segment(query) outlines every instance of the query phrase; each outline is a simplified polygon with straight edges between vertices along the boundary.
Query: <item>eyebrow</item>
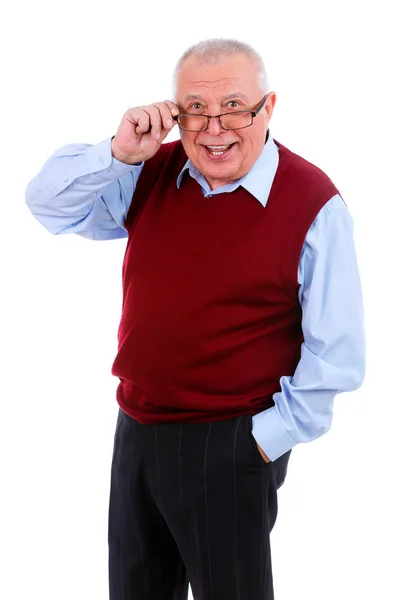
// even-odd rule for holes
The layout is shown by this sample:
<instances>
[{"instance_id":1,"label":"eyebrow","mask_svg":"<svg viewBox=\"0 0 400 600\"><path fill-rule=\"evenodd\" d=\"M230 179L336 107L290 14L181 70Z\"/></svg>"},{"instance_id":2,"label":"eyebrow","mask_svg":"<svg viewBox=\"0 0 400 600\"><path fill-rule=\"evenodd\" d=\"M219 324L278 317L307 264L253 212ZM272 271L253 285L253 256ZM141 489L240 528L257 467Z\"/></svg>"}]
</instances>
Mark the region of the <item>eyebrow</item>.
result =
<instances>
[{"instance_id":1,"label":"eyebrow","mask_svg":"<svg viewBox=\"0 0 400 600\"><path fill-rule=\"evenodd\" d=\"M231 93L223 97L221 101L224 101L230 99L239 98L247 100L247 98L243 93L239 92L234 92L236 93ZM188 95L185 99L185 103L190 101L195 100L203 99L203 96L199 94L190 94L192 95Z\"/></svg>"}]
</instances>

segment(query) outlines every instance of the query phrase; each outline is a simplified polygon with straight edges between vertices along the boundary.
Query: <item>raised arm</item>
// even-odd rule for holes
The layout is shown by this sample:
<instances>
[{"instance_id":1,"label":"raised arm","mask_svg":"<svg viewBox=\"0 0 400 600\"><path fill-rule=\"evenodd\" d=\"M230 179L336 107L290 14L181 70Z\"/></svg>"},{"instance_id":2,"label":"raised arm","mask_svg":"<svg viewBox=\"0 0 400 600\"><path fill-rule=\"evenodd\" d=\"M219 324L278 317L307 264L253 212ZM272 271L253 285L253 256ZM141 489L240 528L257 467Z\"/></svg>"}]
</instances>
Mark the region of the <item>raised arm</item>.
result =
<instances>
[{"instance_id":1,"label":"raised arm","mask_svg":"<svg viewBox=\"0 0 400 600\"><path fill-rule=\"evenodd\" d=\"M85 144L72 144L61 147L50 156L39 172L29 183L26 190L26 203L35 218L52 234L75 233L92 240L104 240L128 237L124 224L136 184L142 169L144 161L152 157L158 150L162 142L175 124L171 117L179 110L170 100L145 107L129 108L123 116L116 135L95 145Z\"/></svg>"}]
</instances>

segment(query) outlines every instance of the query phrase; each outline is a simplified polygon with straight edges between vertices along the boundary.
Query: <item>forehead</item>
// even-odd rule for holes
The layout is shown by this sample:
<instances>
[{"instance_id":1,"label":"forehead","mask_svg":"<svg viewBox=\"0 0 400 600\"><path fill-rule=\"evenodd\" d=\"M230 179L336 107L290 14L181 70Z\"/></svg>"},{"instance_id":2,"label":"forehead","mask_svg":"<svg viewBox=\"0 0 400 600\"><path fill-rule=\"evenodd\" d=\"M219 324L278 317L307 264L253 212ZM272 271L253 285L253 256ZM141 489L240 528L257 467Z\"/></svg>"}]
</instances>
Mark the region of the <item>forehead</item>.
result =
<instances>
[{"instance_id":1,"label":"forehead","mask_svg":"<svg viewBox=\"0 0 400 600\"><path fill-rule=\"evenodd\" d=\"M203 98L217 100L226 99L230 96L241 97L248 102L254 95L259 96L258 76L253 63L245 55L229 57L214 65L207 64L195 57L189 57L182 66L177 81L177 98L181 101Z\"/></svg>"}]
</instances>

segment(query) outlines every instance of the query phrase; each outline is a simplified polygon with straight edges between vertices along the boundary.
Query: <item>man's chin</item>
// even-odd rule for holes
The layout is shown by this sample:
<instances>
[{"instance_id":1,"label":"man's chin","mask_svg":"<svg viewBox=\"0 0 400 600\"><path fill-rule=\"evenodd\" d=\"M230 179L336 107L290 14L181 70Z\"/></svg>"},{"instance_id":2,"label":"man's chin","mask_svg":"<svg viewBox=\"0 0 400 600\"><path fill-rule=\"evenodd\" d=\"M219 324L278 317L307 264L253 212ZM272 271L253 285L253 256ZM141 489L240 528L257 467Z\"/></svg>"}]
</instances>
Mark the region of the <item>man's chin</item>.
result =
<instances>
[{"instance_id":1,"label":"man's chin","mask_svg":"<svg viewBox=\"0 0 400 600\"><path fill-rule=\"evenodd\" d=\"M206 172L216 174L221 174L221 176L229 175L233 175L238 170L240 166L239 161L230 159L215 161L207 159L208 158L203 156L199 158L198 162L201 167L198 169L204 174Z\"/></svg>"},{"instance_id":2,"label":"man's chin","mask_svg":"<svg viewBox=\"0 0 400 600\"><path fill-rule=\"evenodd\" d=\"M237 173L237 169L227 169L229 168L221 169L203 169L199 168L200 171L212 189L215 189L234 182L241 177Z\"/></svg>"}]
</instances>

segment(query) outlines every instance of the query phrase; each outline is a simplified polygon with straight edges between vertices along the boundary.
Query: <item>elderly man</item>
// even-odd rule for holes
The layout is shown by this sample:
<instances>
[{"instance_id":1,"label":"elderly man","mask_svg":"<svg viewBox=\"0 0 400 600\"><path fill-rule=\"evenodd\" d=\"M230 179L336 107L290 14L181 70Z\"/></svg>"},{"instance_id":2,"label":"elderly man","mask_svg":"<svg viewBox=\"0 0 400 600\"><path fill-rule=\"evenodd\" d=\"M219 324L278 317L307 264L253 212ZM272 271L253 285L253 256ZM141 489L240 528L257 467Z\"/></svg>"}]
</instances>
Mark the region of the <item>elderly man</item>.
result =
<instances>
[{"instance_id":1,"label":"elderly man","mask_svg":"<svg viewBox=\"0 0 400 600\"><path fill-rule=\"evenodd\" d=\"M269 125L277 96L269 87L262 59L249 45L232 40L207 40L186 50L176 66L173 99L127 110L114 137L96 145L80 144L65 146L54 153L27 187L27 203L34 216L53 234L74 233L92 239L128 238L123 267L123 308L118 334L118 352L111 371L119 380L117 399L119 406L112 465L109 522L109 575L111 600L184 600L190 583L195 600L272 600L274 596L269 537L277 516L277 490L285 480L290 453L295 445L313 440L330 430L333 400L337 393L357 389L363 381L365 365L362 297L352 232L352 218L338 190L326 174L272 138ZM161 143L176 124L180 129L180 141Z\"/></svg>"}]
</instances>

